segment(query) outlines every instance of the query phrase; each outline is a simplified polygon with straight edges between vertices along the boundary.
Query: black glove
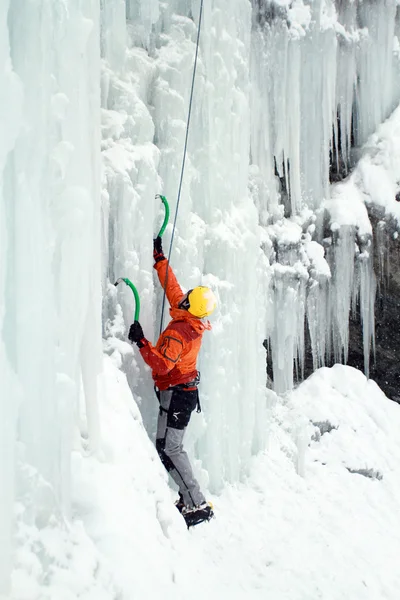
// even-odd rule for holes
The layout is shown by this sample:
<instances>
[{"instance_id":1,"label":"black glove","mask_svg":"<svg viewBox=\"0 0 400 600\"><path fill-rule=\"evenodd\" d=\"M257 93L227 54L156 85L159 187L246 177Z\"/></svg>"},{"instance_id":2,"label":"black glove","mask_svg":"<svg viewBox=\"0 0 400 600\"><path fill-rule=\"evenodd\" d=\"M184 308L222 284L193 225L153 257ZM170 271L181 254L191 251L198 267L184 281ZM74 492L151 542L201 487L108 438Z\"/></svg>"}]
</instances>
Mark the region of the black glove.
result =
<instances>
[{"instance_id":1,"label":"black glove","mask_svg":"<svg viewBox=\"0 0 400 600\"><path fill-rule=\"evenodd\" d=\"M157 236L153 241L153 255L155 263L156 263L162 260L165 260L165 255L164 257L162 246L162 240L160 236Z\"/></svg>"},{"instance_id":2,"label":"black glove","mask_svg":"<svg viewBox=\"0 0 400 600\"><path fill-rule=\"evenodd\" d=\"M139 322L135 321L131 326L129 331L128 338L131 342L132 343L136 343L139 348L143 347L144 345L143 341L144 339L144 335L143 330Z\"/></svg>"}]
</instances>

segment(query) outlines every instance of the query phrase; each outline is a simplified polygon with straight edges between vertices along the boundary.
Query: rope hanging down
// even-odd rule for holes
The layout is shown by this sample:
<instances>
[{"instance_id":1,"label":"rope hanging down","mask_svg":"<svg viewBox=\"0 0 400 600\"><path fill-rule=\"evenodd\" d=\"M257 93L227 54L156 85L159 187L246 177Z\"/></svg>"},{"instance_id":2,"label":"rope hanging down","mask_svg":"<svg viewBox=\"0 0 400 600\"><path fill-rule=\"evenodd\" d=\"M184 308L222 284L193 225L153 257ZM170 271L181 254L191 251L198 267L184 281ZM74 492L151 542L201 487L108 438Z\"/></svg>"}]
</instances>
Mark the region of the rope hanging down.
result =
<instances>
[{"instance_id":1,"label":"rope hanging down","mask_svg":"<svg viewBox=\"0 0 400 600\"><path fill-rule=\"evenodd\" d=\"M197 35L195 56L192 79L188 115L186 129L185 139L182 163L181 172L178 190L177 200L174 218L171 238L168 256L168 263L170 264L171 255L174 238L177 219L179 208L181 193L183 179L186 159L188 139L194 91L195 77L196 73L199 47L200 36L203 8L203 0L201 0L200 6L198 30ZM168 279L168 273L167 273L163 288L163 296L161 313L160 334L161 334L163 327L167 283Z\"/></svg>"}]
</instances>

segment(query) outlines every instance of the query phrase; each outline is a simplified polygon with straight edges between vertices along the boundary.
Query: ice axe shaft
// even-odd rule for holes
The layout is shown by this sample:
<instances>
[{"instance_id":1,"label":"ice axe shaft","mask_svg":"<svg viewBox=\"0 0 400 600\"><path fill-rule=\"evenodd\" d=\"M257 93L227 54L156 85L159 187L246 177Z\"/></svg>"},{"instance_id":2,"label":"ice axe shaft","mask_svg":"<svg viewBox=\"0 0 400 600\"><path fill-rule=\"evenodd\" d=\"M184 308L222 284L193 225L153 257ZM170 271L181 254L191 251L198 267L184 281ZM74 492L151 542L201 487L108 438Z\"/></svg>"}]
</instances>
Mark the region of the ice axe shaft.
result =
<instances>
[{"instance_id":1,"label":"ice axe shaft","mask_svg":"<svg viewBox=\"0 0 400 600\"><path fill-rule=\"evenodd\" d=\"M140 311L140 301L139 294L136 287L135 286L128 278L118 278L114 285L118 286L119 283L123 282L130 287L134 295L135 301L135 310L134 319L135 321L139 321Z\"/></svg>"},{"instance_id":2,"label":"ice axe shaft","mask_svg":"<svg viewBox=\"0 0 400 600\"><path fill-rule=\"evenodd\" d=\"M159 237L162 237L164 233L168 223L170 214L170 211L168 202L165 196L158 194L154 197L159 198L160 198L162 202L164 205L165 211L165 215L163 223L161 228L158 234Z\"/></svg>"}]
</instances>

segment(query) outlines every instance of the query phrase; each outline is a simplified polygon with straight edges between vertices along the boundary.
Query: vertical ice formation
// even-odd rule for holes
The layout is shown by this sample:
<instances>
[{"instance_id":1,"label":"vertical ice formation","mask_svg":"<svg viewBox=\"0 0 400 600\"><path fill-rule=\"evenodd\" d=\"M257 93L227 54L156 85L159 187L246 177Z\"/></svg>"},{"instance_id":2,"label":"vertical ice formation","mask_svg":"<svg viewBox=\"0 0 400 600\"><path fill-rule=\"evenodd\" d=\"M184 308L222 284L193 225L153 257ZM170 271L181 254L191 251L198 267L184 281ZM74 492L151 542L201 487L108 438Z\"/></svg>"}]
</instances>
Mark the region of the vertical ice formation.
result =
<instances>
[{"instance_id":1,"label":"vertical ice formation","mask_svg":"<svg viewBox=\"0 0 400 600\"><path fill-rule=\"evenodd\" d=\"M14 146L22 115L22 92L20 82L12 70L9 54L9 46L7 24L8 3L4 3L0 10L0 130L1 134L0 153L0 331L3 332L0 338L0 375L1 387L0 412L0 473L1 489L0 514L0 595L8 593L8 579L11 563L11 529L13 520L15 443L16 419L19 396L18 381L13 367L11 358L8 353L9 349L4 333L5 305L7 290L6 272L9 267L7 248L9 242L8 233L8 212L4 202L4 182L3 173L8 155Z\"/></svg>"},{"instance_id":2,"label":"vertical ice formation","mask_svg":"<svg viewBox=\"0 0 400 600\"><path fill-rule=\"evenodd\" d=\"M265 358L262 342L266 328L268 263L260 248L261 236L256 208L248 193L249 111L249 65L251 6L246 0L233 3L222 0L212 7L206 2L204 8L202 37L185 176L172 260L172 264L183 287L187 289L201 283L212 285L219 297L220 309L214 320L214 335L205 336L201 365L203 417L194 418L189 444L194 454L198 445L213 488L219 488L224 478L236 479L244 473L251 453L263 446L266 428L265 383ZM158 335L160 290L157 282L154 288L152 268L152 240L159 227L159 202L153 200L155 193L162 192L168 197L174 214L183 149L200 3L176 2L160 3L127 4L127 24L115 14L103 27L103 47L104 67L102 76L103 150L105 169L104 227L109 256L104 282L107 299L106 306L106 332L119 332L116 314L120 303L125 324L132 322L133 305L130 290L118 288L118 295L107 285L121 275L130 277L138 286L142 300L142 325L147 336L153 340ZM149 432L153 434L158 410L149 373L121 345L109 340L109 349L120 351L132 388L141 400L141 409ZM117 39L128 39L128 46L118 70L114 68ZM167 251L171 231L167 230L164 245Z\"/></svg>"},{"instance_id":3,"label":"vertical ice formation","mask_svg":"<svg viewBox=\"0 0 400 600\"><path fill-rule=\"evenodd\" d=\"M275 172L283 180L288 199L285 208L288 214L300 213L301 207L318 208L324 198L329 197L330 166L348 170L351 161L350 150L352 145L361 146L398 103L399 91L399 63L394 53L396 14L396 2L392 0L357 2L338 2L324 0L308 3L299 2L290 8L270 9L275 3L268 0L253 0L253 28L251 44L252 109L251 161L260 168L271 192L267 201L272 211L277 202L275 187L271 181Z\"/></svg>"},{"instance_id":4,"label":"vertical ice formation","mask_svg":"<svg viewBox=\"0 0 400 600\"><path fill-rule=\"evenodd\" d=\"M323 26L318 7L306 6L299 21L292 24L290 10L284 18L278 17L265 21L254 10L251 62L253 76L252 101L258 109L254 110L252 118L251 161L263 169L262 174L267 181L274 177L274 171L282 179L288 197L285 203L286 214L298 214L304 205L315 209L328 194L329 182L329 155L332 133L332 125L335 117L336 61L337 40L333 27ZM272 209L276 203L274 192L270 200Z\"/></svg>"},{"instance_id":5,"label":"vertical ice formation","mask_svg":"<svg viewBox=\"0 0 400 600\"><path fill-rule=\"evenodd\" d=\"M0 366L1 370L0 429L0 474L1 484L0 519L0 591L6 587L7 561L10 552L9 525L12 521L13 473L16 463L15 497L22 502L18 517L28 524L44 525L52 515L69 514L70 460L74 423L85 403L90 447L96 449L98 435L97 412L97 379L101 364L100 234L99 69L99 11L96 0L63 2L59 1L26 3L14 0L2 4L0 11L0 244Z\"/></svg>"},{"instance_id":6,"label":"vertical ice formation","mask_svg":"<svg viewBox=\"0 0 400 600\"><path fill-rule=\"evenodd\" d=\"M337 202L331 202L331 182L348 174L359 153L358 149L389 115L399 101L399 70L397 30L399 26L395 0L348 2L321 0L295 3L254 0L251 45L251 140L250 157L253 173L257 172L258 203L262 224L281 222L283 227L282 213L292 221L306 223L309 208L318 216L312 238L321 244L326 236L326 257L333 277L306 275L307 315L314 365L323 365L327 357L339 361L347 361L349 312L359 303L363 328L365 372L368 373L374 318L375 279L373 271L372 230L365 232L364 222L368 215L359 215L357 192L351 186L345 194L347 206L341 203L339 213ZM304 351L302 344L304 321L298 316L305 304L303 286L298 287L298 260L302 258L296 255L284 263L292 270L274 268L272 294L276 318L268 334L270 338L275 388L281 392L293 383L293 365ZM296 298L288 321L287 307L291 305L291 294ZM359 246L369 246L365 253ZM318 263L325 269L324 260ZM286 244L282 236L280 245Z\"/></svg>"},{"instance_id":7,"label":"vertical ice formation","mask_svg":"<svg viewBox=\"0 0 400 600\"><path fill-rule=\"evenodd\" d=\"M205 421L193 427L192 452L199 448L214 487L220 486L224 477L235 478L242 473L251 450L259 446L265 406L263 395L263 351L258 337L268 337L276 390L282 392L292 387L295 373L302 375L306 321L316 368L328 359L347 360L349 314L359 305L364 328L365 368L367 373L372 336L375 281L372 265L372 229L365 229L368 213L350 209L356 190L332 194L331 181L350 172L360 146L393 108L399 97L397 57L394 51L397 16L394 0L343 3L326 0L290 3L259 0L230 2L220 1L205 5L200 55L183 191L172 263L186 289L201 282L214 284L221 301L213 335L205 340L202 366ZM102 15L102 96L104 179L103 212L105 324L108 351L119 352L149 431L153 433L157 414L149 374L129 348L114 338L125 336L124 327L132 320L133 304L130 290L118 288L118 293L109 285L121 274L137 282L143 302L141 321L150 340L158 336L160 293L151 270L151 241L159 226L159 206L152 198L160 190L168 196L174 212L185 132L199 3L187 1L153 2L104 3ZM370 83L379 74L379 87ZM170 233L168 229L164 240L167 248Z\"/></svg>"},{"instance_id":8,"label":"vertical ice formation","mask_svg":"<svg viewBox=\"0 0 400 600\"><path fill-rule=\"evenodd\" d=\"M134 316L130 289L111 286L119 275L128 277L138 285L142 301L141 322L148 337L154 340L159 329L160 291L152 270L152 239L159 226L159 204L153 198L158 191L167 194L174 212L183 147L199 9L199 0L105 0L35 1L14 0L0 7L0 205L1 439L0 474L9 494L0 503L0 586L5 587L14 483L13 461L29 465L17 471L16 494L28 492L34 508L21 516L44 524L51 513L68 512L71 432L84 399L90 447L96 449L98 434L96 402L100 355L100 280L103 287L103 326L107 351L119 354L151 435L158 415L149 372L126 341L126 328ZM204 18L183 195L171 261L185 289L201 283L212 285L220 298L212 335L205 338L201 366L204 415L193 420L189 443L191 453L201 456L213 490L245 473L251 453L264 445L268 424L263 339L269 337L276 390L284 391L293 385L293 364L301 374L304 351L304 330L307 317L315 367L323 364L327 355L346 360L349 311L360 301L367 368L373 330L374 276L372 268L372 233L358 179L331 193L330 176L345 175L354 164L358 148L399 101L397 13L395 0L361 1L216 0L204 3ZM103 163L100 169L100 126ZM170 228L163 243L168 247Z\"/></svg>"}]
</instances>

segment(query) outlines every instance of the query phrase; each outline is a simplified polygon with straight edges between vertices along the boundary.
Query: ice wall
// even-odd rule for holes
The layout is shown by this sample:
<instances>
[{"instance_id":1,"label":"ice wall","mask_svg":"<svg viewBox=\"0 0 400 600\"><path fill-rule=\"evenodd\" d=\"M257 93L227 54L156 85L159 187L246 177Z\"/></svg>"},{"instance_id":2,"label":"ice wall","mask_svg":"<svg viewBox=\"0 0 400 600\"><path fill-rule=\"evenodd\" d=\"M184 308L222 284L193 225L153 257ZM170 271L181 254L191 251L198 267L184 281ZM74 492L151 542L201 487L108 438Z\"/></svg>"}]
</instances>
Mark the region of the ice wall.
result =
<instances>
[{"instance_id":1,"label":"ice wall","mask_svg":"<svg viewBox=\"0 0 400 600\"><path fill-rule=\"evenodd\" d=\"M250 153L252 180L262 223L269 229L273 242L269 255L274 271L272 290L276 318L267 336L270 340L275 390L282 392L293 386L293 364L302 364L304 353L304 326L305 304L314 365L347 360L350 311L360 311L363 324L365 371L368 375L374 323L375 276L373 272L373 255L372 230L367 212L359 202L360 192L354 184L338 189L330 184L347 176L362 152L360 148L397 105L399 100L398 17L396 1L390 0L379 2L336 2L324 1L288 3L254 0L251 45L251 142ZM297 240L293 240L287 221L301 227ZM322 245L317 254L310 245L311 240ZM334 201L338 196L346 198L346 203ZM283 254L285 269L280 269Z\"/></svg>"},{"instance_id":2,"label":"ice wall","mask_svg":"<svg viewBox=\"0 0 400 600\"><path fill-rule=\"evenodd\" d=\"M396 48L397 14L395 1L342 3L325 0L306 2L238 1L230 4L220 0L212 4L205 2L189 147L172 263L184 288L207 282L214 286L221 300L212 335L205 339L202 360L204 415L192 424L191 451L201 456L214 488L243 474L251 451L263 445L267 428L263 340L267 337L275 390L285 393L302 374L307 326L315 368L329 361L347 361L350 311L360 310L364 327L365 369L367 374L374 326L375 277L372 269L373 245L369 217L357 186L335 187L330 184L350 172L358 158L361 145L394 108L399 98L399 66ZM155 340L160 327L160 292L151 270L151 241L160 223L159 204L152 199L159 191L168 196L174 211L181 164L199 10L199 2L127 3L125 14L121 3L104 3L102 37L103 70L102 77L103 155L105 168L103 208L104 264L104 327L108 352L120 353L120 362L140 403L147 429L153 436L157 414L150 377L137 355L120 343L133 316L133 302L129 289L109 286L122 274L137 283L142 299L141 321L147 336ZM171 231L166 230L166 248ZM336 201L345 195L346 203Z\"/></svg>"},{"instance_id":3,"label":"ice wall","mask_svg":"<svg viewBox=\"0 0 400 600\"><path fill-rule=\"evenodd\" d=\"M244 280L239 263L229 272L229 261L209 243L208 233L219 219L218 238L233 232L228 214L233 209L247 231L255 232L255 221L245 221L256 207L258 223L265 229L257 235L272 269L262 266L265 299L255 303L268 309L257 323L269 342L276 390L282 392L293 387L294 371L301 375L304 356L304 327L307 322L315 367L333 360L347 361L349 311L361 310L364 326L365 370L368 374L374 323L375 278L372 267L372 228L365 228L365 214L354 214L351 189L347 208L337 213L331 182L347 175L360 155L360 146L395 107L399 97L398 25L395 1L342 3L325 0L291 3L256 0L227 7L222 1L205 7L192 127L176 247L172 259L180 277L194 285L207 271L208 250L212 256L212 274L223 271L218 277L236 290ZM152 303L145 302L153 295L150 253L157 207L150 198L161 189L174 204L179 176L199 5L186 2L127 4L126 23L122 5L105 4L103 36L103 128L107 186L104 219L109 274L104 272L104 288L123 271L138 282L145 300L142 318L150 337L159 330ZM126 363L132 385L139 396L149 398L152 384L130 367L130 356ZM122 290L122 312L126 324L132 311L129 290ZM112 317L117 308L115 295L109 291L105 316ZM142 408L147 425L154 430L155 412L145 404ZM244 315L254 295L247 296L239 312ZM250 248L245 261L256 264L258 260ZM140 228L152 221L153 231ZM140 221L135 229L131 223L136 216ZM247 205L240 200L250 194ZM193 279L192 266L199 270ZM250 360L259 366L259 357Z\"/></svg>"},{"instance_id":4,"label":"ice wall","mask_svg":"<svg viewBox=\"0 0 400 600\"><path fill-rule=\"evenodd\" d=\"M171 261L181 283L186 289L202 283L212 285L218 296L220 307L213 321L213 334L205 337L201 359L203 415L194 417L188 442L192 452L202 457L212 488L220 488L225 477L233 481L245 473L250 455L264 444L266 432L265 355L262 345L267 315L268 262L260 248L262 231L258 224L258 212L248 192L248 168L250 113L248 101L250 84L248 71L251 27L251 6L246 0L234 3L220 2L215 6L205 3L200 53L182 198ZM174 213L181 165L200 3L172 3L155 8L146 5L145 11L129 6L127 27L116 15L105 24L103 49L105 61L102 78L103 142L107 193L104 204L104 228L110 242L108 268L104 281L107 300L106 333L116 333L118 306L120 302L126 326L132 321L133 306L131 291L107 288L107 283L123 275L136 282L142 299L142 323L146 334L152 341L159 334L161 289L152 274L152 240L159 227L159 201L154 201L155 192L167 195ZM120 351L133 390L141 400L141 410L149 431L153 436L158 410L150 376L135 351L134 358L110 338L107 343L110 351ZM112 40L120 39L122 30L129 40L122 70L115 72L112 68L117 51ZM167 251L171 230L167 231L164 244Z\"/></svg>"},{"instance_id":5,"label":"ice wall","mask_svg":"<svg viewBox=\"0 0 400 600\"><path fill-rule=\"evenodd\" d=\"M167 194L174 213L183 147L200 4L198 0L86 0L28 2L15 0L0 7L0 262L0 361L2 388L0 404L0 475L7 491L0 504L0 589L6 590L14 498L19 500L18 520L41 527L54 515L68 515L70 508L70 448L96 451L100 440L96 404L101 353L101 308L104 348L125 371L150 436L154 435L157 410L150 374L125 336L133 315L133 300L129 289L112 285L118 276L129 277L138 287L142 301L141 324L151 341L159 332L161 294L152 269L152 240L160 224L160 208L155 193ZM201 358L203 414L193 417L187 443L201 481L213 491L247 474L250 455L266 445L269 415L263 341L267 338L277 392L292 388L295 368L301 377L307 322L315 367L323 365L327 358L346 361L349 312L361 306L367 371L372 334L375 281L372 264L374 238L368 212L382 201L377 182L386 173L385 193L392 198L398 187L398 168L382 166L375 181L372 168L383 142L374 138L367 159L344 184L330 185L353 169L363 144L399 101L398 21L396 0L361 1L205 0L199 59L187 160L172 263L185 290L201 283L212 285L220 301L212 332L205 338ZM168 228L164 243L167 250L171 232Z\"/></svg>"},{"instance_id":6,"label":"ice wall","mask_svg":"<svg viewBox=\"0 0 400 600\"><path fill-rule=\"evenodd\" d=\"M19 399L18 394L18 383L7 353L7 349L3 334L0 338L0 378L2 391L0 405L0 475L1 489L0 516L0 593L6 593L8 577L11 565L11 534L14 494L15 431L16 427L16 407ZM0 129L2 141L0 147L0 198L3 199L4 189L3 171L8 154L14 145L21 119L21 108L22 92L20 82L12 71L9 55L8 32L6 24L8 5L4 4L0 9ZM1 201L0 206L0 323L3 330L5 311L7 257L7 231L8 217L5 205Z\"/></svg>"},{"instance_id":7,"label":"ice wall","mask_svg":"<svg viewBox=\"0 0 400 600\"><path fill-rule=\"evenodd\" d=\"M288 214L299 213L302 207L319 208L323 198L329 197L330 167L347 170L352 160L350 147L363 145L381 122L389 116L397 104L399 96L399 62L397 58L396 15L396 2L392 0L357 2L335 2L328 0L292 3L280 2L281 9L278 13L270 8L276 3L266 0L253 0L253 23L251 63L252 73L252 134L251 157L253 163L258 165L265 180L269 182L266 200L269 210L273 209L277 201L272 183L274 171L284 180L289 198L285 207Z\"/></svg>"}]
</instances>

